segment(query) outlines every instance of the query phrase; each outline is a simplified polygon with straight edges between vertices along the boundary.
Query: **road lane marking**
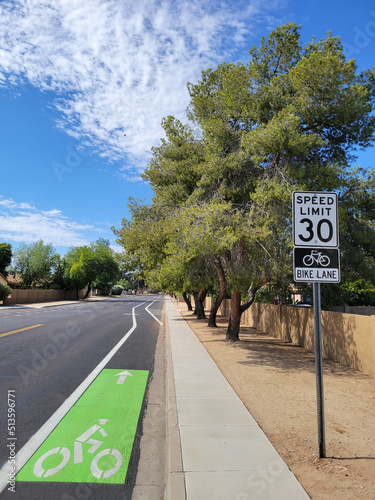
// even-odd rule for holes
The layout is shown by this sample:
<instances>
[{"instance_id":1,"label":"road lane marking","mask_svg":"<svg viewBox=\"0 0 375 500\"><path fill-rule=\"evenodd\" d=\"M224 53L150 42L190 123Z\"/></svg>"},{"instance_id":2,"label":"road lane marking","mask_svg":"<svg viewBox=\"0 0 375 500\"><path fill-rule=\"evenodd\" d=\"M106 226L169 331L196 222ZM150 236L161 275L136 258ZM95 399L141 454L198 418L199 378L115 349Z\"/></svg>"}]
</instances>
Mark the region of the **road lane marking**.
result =
<instances>
[{"instance_id":1,"label":"road lane marking","mask_svg":"<svg viewBox=\"0 0 375 500\"><path fill-rule=\"evenodd\" d=\"M123 371L114 375L119 377L117 381L117 384L123 384L128 376L133 376L129 371L125 370L126 371Z\"/></svg>"},{"instance_id":2,"label":"road lane marking","mask_svg":"<svg viewBox=\"0 0 375 500\"><path fill-rule=\"evenodd\" d=\"M154 314L150 312L148 308L155 302L156 302L155 300L144 309L161 325L163 325L163 324Z\"/></svg>"},{"instance_id":3,"label":"road lane marking","mask_svg":"<svg viewBox=\"0 0 375 500\"><path fill-rule=\"evenodd\" d=\"M119 373L119 369L104 369L57 426L23 468L16 477L16 481L41 482L59 482L124 484L127 472L147 383L149 372L145 370L126 370ZM114 377L123 373L130 375L119 385Z\"/></svg>"},{"instance_id":4,"label":"road lane marking","mask_svg":"<svg viewBox=\"0 0 375 500\"><path fill-rule=\"evenodd\" d=\"M43 324L39 324L31 326L16 330L8 332L1 334L0 333L0 337L8 336L9 335L20 332L35 328L40 327L45 325Z\"/></svg>"},{"instance_id":5,"label":"road lane marking","mask_svg":"<svg viewBox=\"0 0 375 500\"><path fill-rule=\"evenodd\" d=\"M132 308L132 315L133 325L130 329L124 336L76 389L44 424L29 440L20 450L16 455L15 460L15 468L14 472L16 475L53 430L59 423L102 370L110 360L135 330L137 326L137 324L134 310L147 302L143 302ZM7 461L0 470L0 493L7 487L9 470Z\"/></svg>"}]
</instances>

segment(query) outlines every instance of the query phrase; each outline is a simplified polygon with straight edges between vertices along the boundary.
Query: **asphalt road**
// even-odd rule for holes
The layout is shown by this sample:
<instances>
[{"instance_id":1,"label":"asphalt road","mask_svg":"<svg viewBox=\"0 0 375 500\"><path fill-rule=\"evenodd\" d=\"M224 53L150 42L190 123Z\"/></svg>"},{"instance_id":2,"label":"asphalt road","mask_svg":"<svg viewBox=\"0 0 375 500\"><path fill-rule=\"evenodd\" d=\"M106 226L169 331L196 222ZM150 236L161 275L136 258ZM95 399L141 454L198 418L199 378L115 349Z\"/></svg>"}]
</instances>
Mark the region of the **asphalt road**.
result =
<instances>
[{"instance_id":1,"label":"asphalt road","mask_svg":"<svg viewBox=\"0 0 375 500\"><path fill-rule=\"evenodd\" d=\"M8 479L14 453L31 449L30 441L53 417L57 423L56 412L67 404L83 382L91 376L92 389L95 395L94 381L98 373L109 373L111 377L125 370L130 374L114 377L120 385L113 383L113 389L121 390L138 379L139 370L148 372L145 396L140 395L140 416L134 441L134 446L130 443L131 454L125 484L105 484L82 481L73 478L62 482L15 482L14 492L7 489L13 484L7 484L0 498L33 499L131 499L136 485L139 462L141 437L143 433L143 420L150 396L149 385L156 373L159 379L153 381L155 387L165 387L164 370L154 370L155 353L158 344L160 352L163 329L162 324L163 296L132 296L95 302L81 302L76 304L36 309L0 309L0 462L3 474L8 470ZM107 388L95 398L107 407L114 402L107 399ZM121 440L126 430L120 421L116 428L117 438ZM14 429L11 418L13 405L16 415ZM159 365L163 360L163 354L159 352ZM157 461L160 467L164 457L159 457ZM119 347L119 342L126 336L126 340ZM159 411L158 418L163 418L163 411ZM87 429L94 423L87 420ZM159 395L159 410L163 402ZM10 437L9 427L15 432ZM73 429L72 439L77 439ZM79 470L79 463L73 470ZM111 352L117 345L117 350Z\"/></svg>"}]
</instances>

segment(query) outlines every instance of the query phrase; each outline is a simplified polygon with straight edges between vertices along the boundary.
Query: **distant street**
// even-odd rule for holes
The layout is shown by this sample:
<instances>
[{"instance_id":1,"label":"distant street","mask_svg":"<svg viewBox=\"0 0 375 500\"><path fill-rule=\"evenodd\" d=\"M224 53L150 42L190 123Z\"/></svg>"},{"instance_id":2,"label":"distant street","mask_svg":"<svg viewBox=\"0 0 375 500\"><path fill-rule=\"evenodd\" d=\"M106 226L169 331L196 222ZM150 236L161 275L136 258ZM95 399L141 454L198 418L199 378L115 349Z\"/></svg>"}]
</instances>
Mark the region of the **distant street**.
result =
<instances>
[{"instance_id":1,"label":"distant street","mask_svg":"<svg viewBox=\"0 0 375 500\"><path fill-rule=\"evenodd\" d=\"M153 375L155 350L161 344L163 296L135 296L36 309L27 308L0 309L0 421L2 441L0 445L1 485L1 498L32 499L66 499L93 498L130 499L135 486L140 453L139 447L142 430L142 421L149 396L148 389ZM14 472L15 454L18 464L26 463L12 490ZM162 379L157 382L163 388L166 382ZM165 412L161 412L160 418L165 418ZM36 455L28 461L37 449Z\"/></svg>"}]
</instances>

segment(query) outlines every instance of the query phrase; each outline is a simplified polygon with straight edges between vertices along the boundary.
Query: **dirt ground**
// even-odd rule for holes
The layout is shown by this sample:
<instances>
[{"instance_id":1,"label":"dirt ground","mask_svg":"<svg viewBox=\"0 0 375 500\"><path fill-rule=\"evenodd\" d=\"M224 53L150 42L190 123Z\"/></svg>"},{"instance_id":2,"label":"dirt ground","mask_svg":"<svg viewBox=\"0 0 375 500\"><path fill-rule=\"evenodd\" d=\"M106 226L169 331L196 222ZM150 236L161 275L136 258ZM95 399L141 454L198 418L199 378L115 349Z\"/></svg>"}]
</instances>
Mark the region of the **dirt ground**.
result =
<instances>
[{"instance_id":1,"label":"dirt ground","mask_svg":"<svg viewBox=\"0 0 375 500\"><path fill-rule=\"evenodd\" d=\"M241 327L240 342L228 344L225 340L227 320L219 317L218 328L207 328L207 321L199 320L187 310L185 303L180 300L177 306L181 313L234 389L279 453L313 500L375 500L375 379L329 360L323 360L324 373L323 377L324 391L326 445L326 459L318 459L317 414L315 364L314 354L294 345L248 327Z\"/></svg>"}]
</instances>

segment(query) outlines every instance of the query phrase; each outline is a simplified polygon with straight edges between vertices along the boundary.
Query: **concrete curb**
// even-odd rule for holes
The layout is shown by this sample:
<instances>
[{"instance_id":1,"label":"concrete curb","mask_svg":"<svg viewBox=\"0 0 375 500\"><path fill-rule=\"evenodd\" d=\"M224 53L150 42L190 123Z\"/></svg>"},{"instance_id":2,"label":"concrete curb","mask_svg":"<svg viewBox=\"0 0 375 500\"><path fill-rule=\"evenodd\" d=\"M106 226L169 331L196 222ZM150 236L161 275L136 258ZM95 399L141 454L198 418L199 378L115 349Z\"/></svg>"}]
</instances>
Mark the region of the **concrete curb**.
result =
<instances>
[{"instance_id":1,"label":"concrete curb","mask_svg":"<svg viewBox=\"0 0 375 500\"><path fill-rule=\"evenodd\" d=\"M160 326L155 350L154 365L150 376L148 388L145 398L146 402L140 431L139 456L133 490L128 498L135 500L148 500L150 499L161 500L165 499L165 494L167 445L166 402L166 354L165 319L162 312L162 319L165 323Z\"/></svg>"},{"instance_id":2,"label":"concrete curb","mask_svg":"<svg viewBox=\"0 0 375 500\"><path fill-rule=\"evenodd\" d=\"M183 470L180 435L178 421L173 369L173 364L170 340L170 336L168 316L164 308L164 313L166 329L166 353L167 375L166 379L167 399L167 470L166 493L166 500L186 500L185 476Z\"/></svg>"}]
</instances>

